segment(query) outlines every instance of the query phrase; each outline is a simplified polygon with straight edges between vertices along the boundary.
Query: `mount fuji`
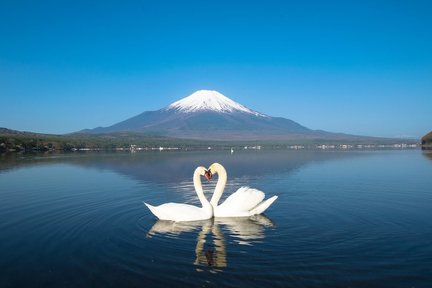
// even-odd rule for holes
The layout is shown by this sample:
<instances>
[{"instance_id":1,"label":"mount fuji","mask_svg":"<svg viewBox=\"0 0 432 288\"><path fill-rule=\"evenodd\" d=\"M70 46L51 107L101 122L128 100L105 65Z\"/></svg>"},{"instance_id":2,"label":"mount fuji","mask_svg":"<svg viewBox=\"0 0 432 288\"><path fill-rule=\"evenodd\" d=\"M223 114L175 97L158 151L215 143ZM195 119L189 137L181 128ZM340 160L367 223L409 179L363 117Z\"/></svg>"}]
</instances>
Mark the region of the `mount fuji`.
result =
<instances>
[{"instance_id":1,"label":"mount fuji","mask_svg":"<svg viewBox=\"0 0 432 288\"><path fill-rule=\"evenodd\" d=\"M188 139L223 140L284 140L307 139L353 139L361 136L355 136L309 129L289 119L278 117L272 117L253 110L236 102L216 91L208 90L200 90L157 111L148 111L108 127L101 127L79 131L83 133L102 134L118 132L128 132L148 134Z\"/></svg>"}]
</instances>

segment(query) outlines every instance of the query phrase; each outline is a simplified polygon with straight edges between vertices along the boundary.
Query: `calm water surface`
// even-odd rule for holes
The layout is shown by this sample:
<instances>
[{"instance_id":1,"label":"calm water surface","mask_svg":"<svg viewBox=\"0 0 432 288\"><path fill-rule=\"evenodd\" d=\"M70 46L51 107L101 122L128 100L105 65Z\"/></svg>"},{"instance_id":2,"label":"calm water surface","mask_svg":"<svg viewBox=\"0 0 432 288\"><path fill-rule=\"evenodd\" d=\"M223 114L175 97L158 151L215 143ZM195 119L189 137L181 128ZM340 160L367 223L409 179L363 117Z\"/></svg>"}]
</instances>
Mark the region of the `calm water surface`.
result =
<instances>
[{"instance_id":1,"label":"calm water surface","mask_svg":"<svg viewBox=\"0 0 432 288\"><path fill-rule=\"evenodd\" d=\"M176 287L432 287L432 155L418 150L405 151L361 151L357 152L283 151L237 151L232 155L226 152L195 152L87 153L32 155L0 155L0 287ZM157 205L167 202L199 204L192 183L192 173L197 165L208 166L216 160L227 168L229 178L226 195L245 185L263 190L267 196L279 195L279 199L262 216L247 218L231 218L185 223L158 221L141 202ZM207 197L211 197L215 182L203 184Z\"/></svg>"}]
</instances>

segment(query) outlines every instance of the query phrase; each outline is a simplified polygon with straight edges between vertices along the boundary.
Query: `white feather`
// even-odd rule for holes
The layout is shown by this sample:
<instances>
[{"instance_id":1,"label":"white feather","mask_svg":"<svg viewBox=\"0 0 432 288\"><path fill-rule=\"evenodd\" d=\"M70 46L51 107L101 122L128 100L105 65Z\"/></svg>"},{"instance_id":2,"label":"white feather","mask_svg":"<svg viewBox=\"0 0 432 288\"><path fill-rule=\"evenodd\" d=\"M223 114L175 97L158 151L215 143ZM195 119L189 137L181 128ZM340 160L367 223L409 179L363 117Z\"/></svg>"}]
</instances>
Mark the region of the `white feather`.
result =
<instances>
[{"instance_id":1,"label":"white feather","mask_svg":"<svg viewBox=\"0 0 432 288\"><path fill-rule=\"evenodd\" d=\"M264 201L265 193L257 189L246 187L241 187L234 193L227 198L222 204L218 205L218 202L224 191L227 178L227 174L225 169L220 163L213 163L209 168L213 174L219 173L218 182L216 186L214 194L210 202L214 208L214 217L243 217L261 214L279 197L274 196Z\"/></svg>"}]
</instances>

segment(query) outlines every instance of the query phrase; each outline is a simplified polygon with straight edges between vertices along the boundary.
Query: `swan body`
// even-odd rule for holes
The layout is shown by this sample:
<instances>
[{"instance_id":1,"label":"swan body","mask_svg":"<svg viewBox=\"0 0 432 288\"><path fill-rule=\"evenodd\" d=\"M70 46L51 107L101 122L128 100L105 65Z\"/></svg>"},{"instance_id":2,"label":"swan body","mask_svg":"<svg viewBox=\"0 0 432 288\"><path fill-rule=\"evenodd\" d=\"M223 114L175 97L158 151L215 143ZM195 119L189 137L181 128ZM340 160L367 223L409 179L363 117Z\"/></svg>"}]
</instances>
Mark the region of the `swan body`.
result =
<instances>
[{"instance_id":1,"label":"swan body","mask_svg":"<svg viewBox=\"0 0 432 288\"><path fill-rule=\"evenodd\" d=\"M213 207L213 213L215 217L246 217L263 213L278 197L276 195L264 201L265 193L257 189L246 187L242 187L228 197L222 204L218 205L218 203L224 191L227 179L227 174L225 169L220 163L213 163L208 170L212 174L219 173L219 178L215 188L215 191L210 202Z\"/></svg>"},{"instance_id":2,"label":"swan body","mask_svg":"<svg viewBox=\"0 0 432 288\"><path fill-rule=\"evenodd\" d=\"M157 206L153 206L144 202L144 203L155 216L161 220L169 220L177 222L205 220L213 217L213 210L212 206L205 197L201 183L200 176L204 176L205 171L206 171L204 167L201 166L196 168L194 173L193 180L195 190L202 205L202 207L199 207L187 204L177 203L167 203Z\"/></svg>"}]
</instances>

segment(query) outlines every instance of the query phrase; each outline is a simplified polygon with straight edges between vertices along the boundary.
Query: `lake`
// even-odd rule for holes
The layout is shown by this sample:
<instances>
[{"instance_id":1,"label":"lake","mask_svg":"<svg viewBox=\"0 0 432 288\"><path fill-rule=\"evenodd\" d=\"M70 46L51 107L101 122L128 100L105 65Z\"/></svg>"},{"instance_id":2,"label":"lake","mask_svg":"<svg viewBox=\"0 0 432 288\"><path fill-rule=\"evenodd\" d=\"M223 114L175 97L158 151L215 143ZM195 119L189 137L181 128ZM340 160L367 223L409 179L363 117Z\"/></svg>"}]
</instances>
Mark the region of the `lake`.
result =
<instances>
[{"instance_id":1,"label":"lake","mask_svg":"<svg viewBox=\"0 0 432 288\"><path fill-rule=\"evenodd\" d=\"M34 154L9 154L0 156L0 287L277 287L432 287L432 154L420 150L364 151L262 151L236 151L231 155L229 151L171 152ZM267 197L278 195L278 200L262 215L246 218L222 218L186 223L158 221L144 205L143 201L155 205L172 202L200 205L192 185L193 170L200 165L208 167L213 161L223 164L229 173L224 198L243 185L263 190ZM214 181L202 184L209 200L217 179L216 175Z\"/></svg>"}]
</instances>

